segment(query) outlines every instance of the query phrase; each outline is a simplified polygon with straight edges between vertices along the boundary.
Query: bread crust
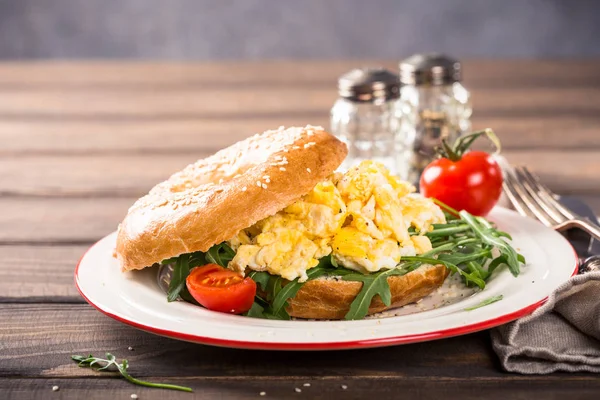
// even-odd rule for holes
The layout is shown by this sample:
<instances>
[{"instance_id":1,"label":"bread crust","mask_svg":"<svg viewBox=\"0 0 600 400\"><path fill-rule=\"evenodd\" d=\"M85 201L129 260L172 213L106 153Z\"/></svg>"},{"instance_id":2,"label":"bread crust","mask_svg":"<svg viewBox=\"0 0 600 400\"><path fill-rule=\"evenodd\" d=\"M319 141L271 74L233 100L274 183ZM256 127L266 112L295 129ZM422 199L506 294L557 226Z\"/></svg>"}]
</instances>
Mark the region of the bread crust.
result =
<instances>
[{"instance_id":1,"label":"bread crust","mask_svg":"<svg viewBox=\"0 0 600 400\"><path fill-rule=\"evenodd\" d=\"M290 316L298 318L311 319L343 319L348 312L351 304L362 288L362 282L326 279L315 279L305 283L293 298L289 300L287 310ZM425 265L407 274L400 276L392 276L387 279L390 289L392 299L389 307L382 302L379 296L375 296L370 305L368 315L399 307L412 303L428 295L441 286L448 275L448 269L442 265Z\"/></svg>"},{"instance_id":2,"label":"bread crust","mask_svg":"<svg viewBox=\"0 0 600 400\"><path fill-rule=\"evenodd\" d=\"M239 231L281 210L308 192L318 183L322 181L340 165L347 153L346 145L319 127L306 126L267 131L237 143L191 165L156 186L132 206L118 229L116 249L116 255L122 270L141 269L168 258L195 251L207 251L211 246L230 239Z\"/></svg>"}]
</instances>

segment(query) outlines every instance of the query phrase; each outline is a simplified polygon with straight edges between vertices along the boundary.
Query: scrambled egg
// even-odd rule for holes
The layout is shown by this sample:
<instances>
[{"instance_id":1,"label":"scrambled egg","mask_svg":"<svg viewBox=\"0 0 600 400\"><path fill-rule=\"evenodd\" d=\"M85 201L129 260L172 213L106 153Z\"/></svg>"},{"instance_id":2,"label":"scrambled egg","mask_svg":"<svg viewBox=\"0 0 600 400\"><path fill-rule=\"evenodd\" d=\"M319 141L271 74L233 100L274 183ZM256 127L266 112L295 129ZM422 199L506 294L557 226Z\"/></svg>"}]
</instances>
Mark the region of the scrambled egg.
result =
<instances>
[{"instance_id":1,"label":"scrambled egg","mask_svg":"<svg viewBox=\"0 0 600 400\"><path fill-rule=\"evenodd\" d=\"M365 273L394 268L403 256L422 254L432 248L429 239L423 235L431 229L431 224L445 222L444 213L431 200L416 194L413 186L392 175L382 164L370 161L364 161L344 174L334 173L327 180L316 185L311 192L276 214L260 221L253 226L241 231L228 243L237 252L229 267L242 273L248 268L258 271L266 271L289 280L297 278L301 281L307 280L306 272L317 265L320 258L333 254L336 261L345 267ZM409 227L414 228L420 235L409 236Z\"/></svg>"}]
</instances>

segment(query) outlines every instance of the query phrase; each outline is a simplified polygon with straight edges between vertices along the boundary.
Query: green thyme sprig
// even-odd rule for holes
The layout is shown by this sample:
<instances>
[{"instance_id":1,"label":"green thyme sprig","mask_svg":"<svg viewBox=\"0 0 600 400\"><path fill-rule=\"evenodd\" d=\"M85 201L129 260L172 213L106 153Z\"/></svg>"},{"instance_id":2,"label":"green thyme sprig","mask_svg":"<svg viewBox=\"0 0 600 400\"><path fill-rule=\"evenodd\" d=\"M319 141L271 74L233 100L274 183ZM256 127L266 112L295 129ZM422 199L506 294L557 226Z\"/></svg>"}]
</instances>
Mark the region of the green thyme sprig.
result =
<instances>
[{"instance_id":1,"label":"green thyme sprig","mask_svg":"<svg viewBox=\"0 0 600 400\"><path fill-rule=\"evenodd\" d=\"M89 356L73 355L72 354L71 359L77 362L80 367L88 367L100 371L114 372L115 368L127 381L140 386L190 392L194 391L191 388L177 385L161 383L155 383L142 380L132 377L128 372L128 362L125 358L119 363L116 359L116 357L110 353L105 353L106 359L98 358L90 354Z\"/></svg>"}]
</instances>

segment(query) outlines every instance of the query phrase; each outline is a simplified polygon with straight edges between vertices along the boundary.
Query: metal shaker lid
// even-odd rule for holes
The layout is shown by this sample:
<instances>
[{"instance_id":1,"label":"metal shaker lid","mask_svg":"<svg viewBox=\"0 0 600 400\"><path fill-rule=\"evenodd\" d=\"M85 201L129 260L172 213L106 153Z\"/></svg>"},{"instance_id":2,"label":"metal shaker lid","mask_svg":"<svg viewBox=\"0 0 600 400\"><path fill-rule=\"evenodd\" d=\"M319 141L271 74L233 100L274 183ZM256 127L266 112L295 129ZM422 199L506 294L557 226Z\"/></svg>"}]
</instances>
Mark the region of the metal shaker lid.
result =
<instances>
[{"instance_id":1,"label":"metal shaker lid","mask_svg":"<svg viewBox=\"0 0 600 400\"><path fill-rule=\"evenodd\" d=\"M340 96L348 100L356 102L366 102L385 101L399 98L399 93L400 81L398 76L387 69L381 68L361 68L354 69L341 76L338 81L338 91Z\"/></svg>"},{"instance_id":2,"label":"metal shaker lid","mask_svg":"<svg viewBox=\"0 0 600 400\"><path fill-rule=\"evenodd\" d=\"M400 70L400 79L403 85L445 85L460 81L462 78L462 70L461 63L457 60L441 54L416 54L400 62L399 68Z\"/></svg>"}]
</instances>

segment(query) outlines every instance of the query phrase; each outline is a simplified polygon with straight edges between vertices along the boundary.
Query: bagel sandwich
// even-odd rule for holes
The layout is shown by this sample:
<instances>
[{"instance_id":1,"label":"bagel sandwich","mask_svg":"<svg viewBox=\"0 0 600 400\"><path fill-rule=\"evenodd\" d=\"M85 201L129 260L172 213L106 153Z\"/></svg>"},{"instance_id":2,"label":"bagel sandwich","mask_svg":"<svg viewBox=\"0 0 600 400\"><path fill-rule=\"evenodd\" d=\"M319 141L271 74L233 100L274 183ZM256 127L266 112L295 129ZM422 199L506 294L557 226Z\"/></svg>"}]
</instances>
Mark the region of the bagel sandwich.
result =
<instances>
[{"instance_id":1,"label":"bagel sandwich","mask_svg":"<svg viewBox=\"0 0 600 400\"><path fill-rule=\"evenodd\" d=\"M213 262L257 283L256 304L246 314L256 316L256 310L270 318L356 319L417 301L440 287L448 275L448 268L440 263L414 263L408 268L399 268L402 259L418 256L431 251L432 245L426 234L445 221L445 214L433 201L418 194L412 185L391 174L381 163L366 160L346 171L336 171L348 153L345 144L320 127L306 126L272 130L249 137L187 167L157 185L131 207L118 229L115 254L122 271L138 270L157 264L171 264L189 274L196 268Z\"/></svg>"}]
</instances>

